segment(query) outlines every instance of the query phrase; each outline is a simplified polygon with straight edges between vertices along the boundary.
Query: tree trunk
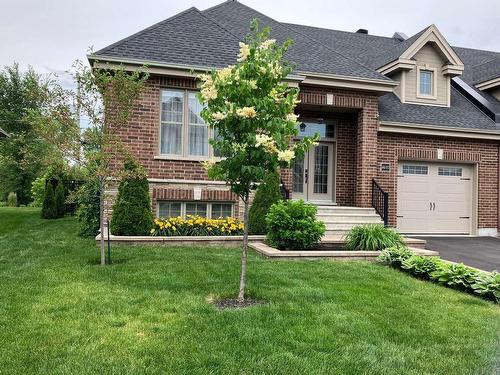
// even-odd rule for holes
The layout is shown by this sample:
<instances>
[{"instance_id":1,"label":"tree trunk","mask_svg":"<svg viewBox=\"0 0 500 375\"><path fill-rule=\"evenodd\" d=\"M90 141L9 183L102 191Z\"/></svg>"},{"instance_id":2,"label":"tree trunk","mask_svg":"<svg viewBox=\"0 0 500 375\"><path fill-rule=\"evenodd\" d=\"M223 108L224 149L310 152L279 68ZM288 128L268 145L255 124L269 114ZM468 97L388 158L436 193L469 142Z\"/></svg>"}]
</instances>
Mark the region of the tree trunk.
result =
<instances>
[{"instance_id":1,"label":"tree trunk","mask_svg":"<svg viewBox=\"0 0 500 375\"><path fill-rule=\"evenodd\" d=\"M243 243L241 261L241 267L240 282L238 298L238 302L243 302L245 293L246 281L246 268L247 264L248 242L248 212L249 210L248 195L244 201L244 228Z\"/></svg>"},{"instance_id":2,"label":"tree trunk","mask_svg":"<svg viewBox=\"0 0 500 375\"><path fill-rule=\"evenodd\" d=\"M100 229L101 227L100 236L100 253L101 259L100 263L103 267L106 263L105 255L104 226L104 182L101 178L99 182L100 198L100 214L99 212L100 220ZM109 230L109 228L106 229Z\"/></svg>"}]
</instances>

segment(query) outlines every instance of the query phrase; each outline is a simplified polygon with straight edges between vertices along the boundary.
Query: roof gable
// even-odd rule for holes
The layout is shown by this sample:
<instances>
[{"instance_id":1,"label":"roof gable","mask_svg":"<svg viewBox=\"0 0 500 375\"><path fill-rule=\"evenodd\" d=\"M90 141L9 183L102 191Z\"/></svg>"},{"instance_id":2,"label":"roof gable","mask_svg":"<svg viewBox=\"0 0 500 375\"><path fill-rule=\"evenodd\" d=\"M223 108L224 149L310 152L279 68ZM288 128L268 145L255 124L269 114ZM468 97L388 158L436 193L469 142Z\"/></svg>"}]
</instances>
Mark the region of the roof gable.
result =
<instances>
[{"instance_id":1,"label":"roof gable","mask_svg":"<svg viewBox=\"0 0 500 375\"><path fill-rule=\"evenodd\" d=\"M375 59L374 64L378 65L377 70L384 73L395 70L399 68L404 69L411 69L414 65L414 57L426 44L432 44L437 51L441 54L446 62L443 72L445 74L457 75L461 74L464 69L464 65L460 58L439 31L435 25L431 25L425 29L406 40L399 45Z\"/></svg>"}]
</instances>

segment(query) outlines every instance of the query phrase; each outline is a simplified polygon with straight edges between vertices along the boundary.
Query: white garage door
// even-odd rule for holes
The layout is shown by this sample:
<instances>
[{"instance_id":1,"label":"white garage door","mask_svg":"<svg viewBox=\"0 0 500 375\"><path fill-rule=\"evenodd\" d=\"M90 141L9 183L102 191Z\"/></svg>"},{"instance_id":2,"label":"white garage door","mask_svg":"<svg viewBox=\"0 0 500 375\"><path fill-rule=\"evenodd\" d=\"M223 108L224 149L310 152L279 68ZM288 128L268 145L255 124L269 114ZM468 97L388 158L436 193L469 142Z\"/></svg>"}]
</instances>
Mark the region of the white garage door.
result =
<instances>
[{"instance_id":1,"label":"white garage door","mask_svg":"<svg viewBox=\"0 0 500 375\"><path fill-rule=\"evenodd\" d=\"M472 200L473 170L472 165L409 162L400 162L398 166L397 191L397 229L404 233L431 233L454 234L469 234L471 229L472 213Z\"/></svg>"}]
</instances>

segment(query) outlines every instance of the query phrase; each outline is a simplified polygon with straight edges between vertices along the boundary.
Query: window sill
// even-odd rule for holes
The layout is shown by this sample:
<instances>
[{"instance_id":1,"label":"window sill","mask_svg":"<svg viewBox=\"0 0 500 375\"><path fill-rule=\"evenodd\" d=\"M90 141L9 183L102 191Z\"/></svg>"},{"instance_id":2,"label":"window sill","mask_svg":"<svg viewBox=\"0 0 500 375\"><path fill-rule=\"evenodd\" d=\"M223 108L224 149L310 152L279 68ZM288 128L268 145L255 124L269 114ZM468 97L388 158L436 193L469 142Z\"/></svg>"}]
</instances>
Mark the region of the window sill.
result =
<instances>
[{"instance_id":1,"label":"window sill","mask_svg":"<svg viewBox=\"0 0 500 375\"><path fill-rule=\"evenodd\" d=\"M156 160L162 160L183 161L195 161L199 162L206 161L210 159L209 157L190 157L178 155L155 155L154 158Z\"/></svg>"},{"instance_id":2,"label":"window sill","mask_svg":"<svg viewBox=\"0 0 500 375\"><path fill-rule=\"evenodd\" d=\"M433 95L419 94L418 95L417 93L416 98L422 99L433 100L437 100L437 96Z\"/></svg>"}]
</instances>

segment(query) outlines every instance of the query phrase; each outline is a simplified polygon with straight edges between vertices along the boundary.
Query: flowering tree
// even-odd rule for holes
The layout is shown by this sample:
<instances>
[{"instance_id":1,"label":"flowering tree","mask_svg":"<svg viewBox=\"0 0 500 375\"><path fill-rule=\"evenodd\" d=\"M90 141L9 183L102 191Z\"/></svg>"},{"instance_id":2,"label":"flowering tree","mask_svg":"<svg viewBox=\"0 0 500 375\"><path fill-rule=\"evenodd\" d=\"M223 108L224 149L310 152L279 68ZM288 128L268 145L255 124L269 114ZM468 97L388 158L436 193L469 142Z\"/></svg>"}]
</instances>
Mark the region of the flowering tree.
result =
<instances>
[{"instance_id":1,"label":"flowering tree","mask_svg":"<svg viewBox=\"0 0 500 375\"><path fill-rule=\"evenodd\" d=\"M308 137L292 144L292 138L297 135L295 107L298 102L298 89L289 87L283 80L292 71L292 67L284 61L283 56L292 42L287 40L283 45L278 45L274 39L268 39L270 31L268 28L259 31L258 21L254 20L251 24L251 32L247 44L240 42L240 50L237 64L199 76L201 83L199 99L205 106L201 113L202 118L215 130L216 138L210 141L221 158L205 163L210 177L226 181L233 192L244 202L244 238L242 251L240 284L238 298L239 303L244 300L248 243L248 217L250 193L262 182L266 174L277 171L280 167L288 167L296 155L302 155L317 139Z\"/></svg>"}]
</instances>

